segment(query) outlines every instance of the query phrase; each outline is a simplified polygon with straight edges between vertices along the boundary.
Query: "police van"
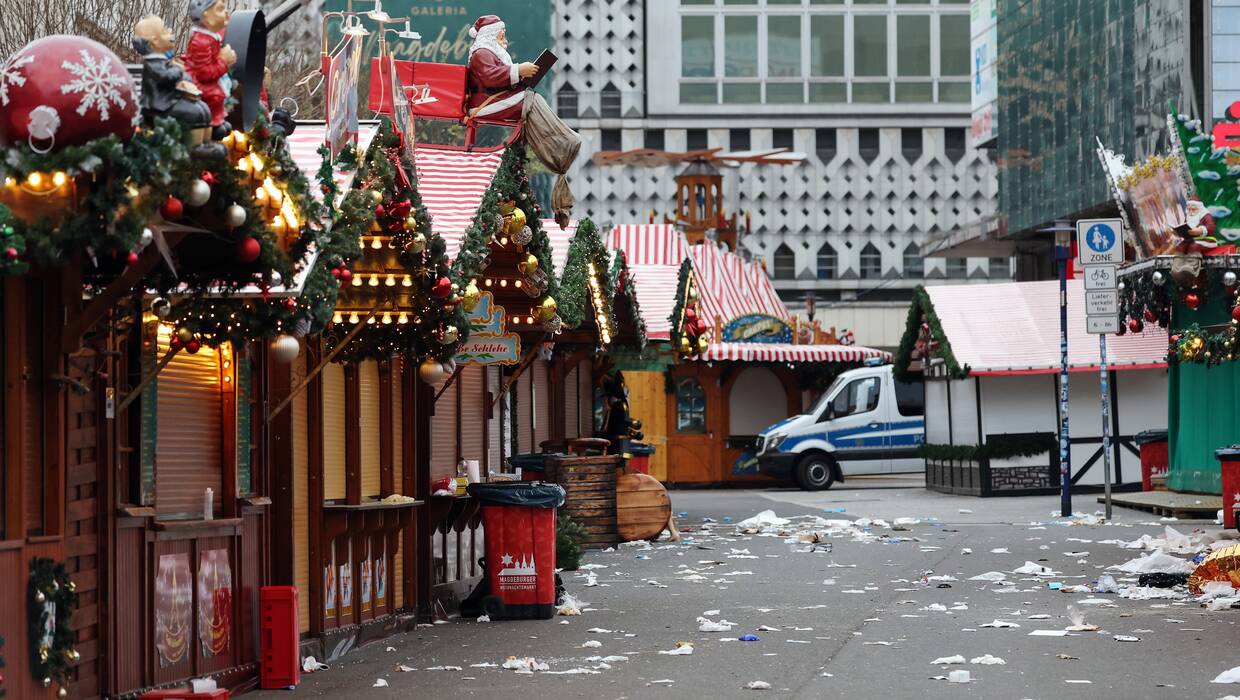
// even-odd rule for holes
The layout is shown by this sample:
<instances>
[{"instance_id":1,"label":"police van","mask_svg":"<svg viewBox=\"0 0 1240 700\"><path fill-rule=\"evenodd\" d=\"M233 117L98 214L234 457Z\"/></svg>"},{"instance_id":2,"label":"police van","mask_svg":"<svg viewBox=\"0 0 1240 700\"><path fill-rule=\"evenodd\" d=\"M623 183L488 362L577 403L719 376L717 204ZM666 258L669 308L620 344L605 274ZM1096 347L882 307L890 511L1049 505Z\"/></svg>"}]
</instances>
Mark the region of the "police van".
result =
<instances>
[{"instance_id":1,"label":"police van","mask_svg":"<svg viewBox=\"0 0 1240 700\"><path fill-rule=\"evenodd\" d=\"M924 388L922 383L896 381L891 365L873 365L843 372L823 394L811 410L771 426L758 436L758 468L761 473L790 480L804 490L823 490L848 476L924 471L924 461L916 455L918 448L924 441Z\"/></svg>"}]
</instances>

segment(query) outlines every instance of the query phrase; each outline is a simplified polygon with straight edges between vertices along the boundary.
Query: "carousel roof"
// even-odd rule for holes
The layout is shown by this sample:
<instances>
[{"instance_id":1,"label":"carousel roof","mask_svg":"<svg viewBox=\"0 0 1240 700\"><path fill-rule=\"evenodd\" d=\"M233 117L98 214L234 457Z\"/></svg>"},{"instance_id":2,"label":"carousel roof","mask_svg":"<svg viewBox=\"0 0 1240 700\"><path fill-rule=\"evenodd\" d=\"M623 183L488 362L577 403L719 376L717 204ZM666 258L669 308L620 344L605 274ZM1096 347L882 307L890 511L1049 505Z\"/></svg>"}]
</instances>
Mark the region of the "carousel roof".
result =
<instances>
[{"instance_id":1,"label":"carousel roof","mask_svg":"<svg viewBox=\"0 0 1240 700\"><path fill-rule=\"evenodd\" d=\"M614 227L606 241L609 248L624 251L643 320L646 325L648 338L652 340L671 340L670 317L675 307L680 265L688 254L689 246L683 234L676 226L667 224L625 224Z\"/></svg>"},{"instance_id":2,"label":"carousel roof","mask_svg":"<svg viewBox=\"0 0 1240 700\"><path fill-rule=\"evenodd\" d=\"M942 329L942 333L959 365L968 368L971 374L1038 374L1058 372L1060 365L1059 330L1059 281L1047 281L992 284L981 287L974 285L932 286L925 290ZM1166 330L1150 324L1144 332L1107 337L1108 363L1116 368L1153 368L1165 366L1168 338ZM1083 282L1080 278L1068 281L1068 335L1069 367L1076 371L1095 369L1100 365L1098 337L1086 333ZM905 332L918 332L914 327Z\"/></svg>"}]
</instances>

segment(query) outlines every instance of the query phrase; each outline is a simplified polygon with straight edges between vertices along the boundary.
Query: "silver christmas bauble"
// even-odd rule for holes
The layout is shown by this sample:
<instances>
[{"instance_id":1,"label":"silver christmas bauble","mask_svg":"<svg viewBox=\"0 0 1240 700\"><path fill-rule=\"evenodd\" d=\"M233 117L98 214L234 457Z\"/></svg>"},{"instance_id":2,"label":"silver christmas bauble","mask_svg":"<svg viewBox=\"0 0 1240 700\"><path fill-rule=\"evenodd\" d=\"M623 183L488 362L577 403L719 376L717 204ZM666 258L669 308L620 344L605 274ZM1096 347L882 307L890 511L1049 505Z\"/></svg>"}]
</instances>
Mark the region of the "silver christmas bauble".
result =
<instances>
[{"instance_id":1,"label":"silver christmas bauble","mask_svg":"<svg viewBox=\"0 0 1240 700\"><path fill-rule=\"evenodd\" d=\"M1117 285L1117 289L1122 292L1126 287L1126 285L1123 281L1119 281Z\"/></svg>"},{"instance_id":2,"label":"silver christmas bauble","mask_svg":"<svg viewBox=\"0 0 1240 700\"><path fill-rule=\"evenodd\" d=\"M154 299L151 303L151 310L154 315L161 320L165 320L170 316L172 308L169 300L161 297Z\"/></svg>"},{"instance_id":3,"label":"silver christmas bauble","mask_svg":"<svg viewBox=\"0 0 1240 700\"><path fill-rule=\"evenodd\" d=\"M1227 271L1223 274L1222 281L1225 287L1234 287L1237 283L1237 274L1232 271Z\"/></svg>"},{"instance_id":4,"label":"silver christmas bauble","mask_svg":"<svg viewBox=\"0 0 1240 700\"><path fill-rule=\"evenodd\" d=\"M231 227L240 227L246 222L246 212L244 208L235 203L228 207L225 213L226 224Z\"/></svg>"},{"instance_id":5,"label":"silver christmas bauble","mask_svg":"<svg viewBox=\"0 0 1240 700\"><path fill-rule=\"evenodd\" d=\"M189 194L187 198L186 203L193 207L199 207L205 204L209 201L211 194L211 189L208 183L201 179L195 179L191 184Z\"/></svg>"},{"instance_id":6,"label":"silver christmas bauble","mask_svg":"<svg viewBox=\"0 0 1240 700\"><path fill-rule=\"evenodd\" d=\"M296 337L286 334L282 334L272 341L271 346L273 358L279 363L287 365L294 361L298 356L300 352L300 344Z\"/></svg>"},{"instance_id":7,"label":"silver christmas bauble","mask_svg":"<svg viewBox=\"0 0 1240 700\"><path fill-rule=\"evenodd\" d=\"M1162 272L1156 270L1152 275L1151 279L1154 284L1158 286L1162 286L1165 283L1166 279Z\"/></svg>"},{"instance_id":8,"label":"silver christmas bauble","mask_svg":"<svg viewBox=\"0 0 1240 700\"><path fill-rule=\"evenodd\" d=\"M426 359L419 367L419 376L425 383L433 385L438 383L443 380L447 373L446 373L443 365L434 359Z\"/></svg>"},{"instance_id":9,"label":"silver christmas bauble","mask_svg":"<svg viewBox=\"0 0 1240 700\"><path fill-rule=\"evenodd\" d=\"M141 234L139 243L141 248L144 248L152 243L154 238L153 232L148 228L144 228Z\"/></svg>"}]
</instances>

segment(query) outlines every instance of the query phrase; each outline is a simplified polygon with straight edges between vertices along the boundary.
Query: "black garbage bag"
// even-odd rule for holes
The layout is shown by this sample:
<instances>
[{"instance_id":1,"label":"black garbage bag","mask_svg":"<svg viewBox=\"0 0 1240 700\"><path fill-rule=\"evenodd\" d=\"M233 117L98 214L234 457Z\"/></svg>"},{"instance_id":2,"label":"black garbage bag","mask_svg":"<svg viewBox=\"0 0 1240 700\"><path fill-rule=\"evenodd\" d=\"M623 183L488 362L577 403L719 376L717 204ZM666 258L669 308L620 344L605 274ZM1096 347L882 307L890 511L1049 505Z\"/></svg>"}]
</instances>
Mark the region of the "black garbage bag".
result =
<instances>
[{"instance_id":1,"label":"black garbage bag","mask_svg":"<svg viewBox=\"0 0 1240 700\"><path fill-rule=\"evenodd\" d=\"M483 505L499 505L522 506L537 508L557 508L563 505L565 500L565 491L560 485L529 482L501 482L497 483L477 483L468 485L467 490L468 495L477 499Z\"/></svg>"}]
</instances>

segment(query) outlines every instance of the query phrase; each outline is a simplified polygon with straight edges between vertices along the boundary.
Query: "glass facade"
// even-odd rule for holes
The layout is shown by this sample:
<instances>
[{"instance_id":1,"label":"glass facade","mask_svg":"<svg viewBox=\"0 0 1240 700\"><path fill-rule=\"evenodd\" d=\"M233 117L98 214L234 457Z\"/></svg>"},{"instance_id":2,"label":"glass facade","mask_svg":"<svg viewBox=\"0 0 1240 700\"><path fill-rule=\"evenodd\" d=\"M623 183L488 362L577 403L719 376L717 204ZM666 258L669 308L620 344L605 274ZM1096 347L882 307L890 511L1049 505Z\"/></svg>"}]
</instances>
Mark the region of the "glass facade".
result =
<instances>
[{"instance_id":1,"label":"glass facade","mask_svg":"<svg viewBox=\"0 0 1240 700\"><path fill-rule=\"evenodd\" d=\"M679 104L793 104L854 103L858 104L933 103L967 104L969 100L969 21L967 0L679 0L680 56Z\"/></svg>"},{"instance_id":2,"label":"glass facade","mask_svg":"<svg viewBox=\"0 0 1240 700\"><path fill-rule=\"evenodd\" d=\"M1069 217L1109 203L1108 189L1095 154L1095 136L1132 162L1167 148L1165 122L1168 100L1185 106L1184 112L1197 113L1183 79L1192 49L1186 41L1187 21L1181 0L1000 0L998 20L999 47L997 65L999 85L998 120L999 210L1007 219L1007 230L1012 234L1032 230L1058 217Z\"/></svg>"}]
</instances>

